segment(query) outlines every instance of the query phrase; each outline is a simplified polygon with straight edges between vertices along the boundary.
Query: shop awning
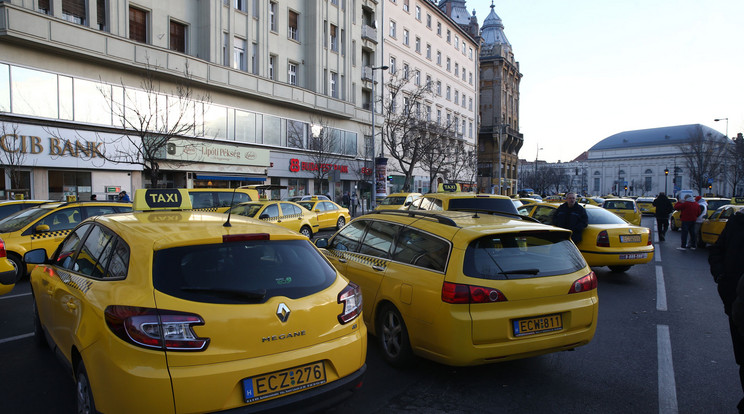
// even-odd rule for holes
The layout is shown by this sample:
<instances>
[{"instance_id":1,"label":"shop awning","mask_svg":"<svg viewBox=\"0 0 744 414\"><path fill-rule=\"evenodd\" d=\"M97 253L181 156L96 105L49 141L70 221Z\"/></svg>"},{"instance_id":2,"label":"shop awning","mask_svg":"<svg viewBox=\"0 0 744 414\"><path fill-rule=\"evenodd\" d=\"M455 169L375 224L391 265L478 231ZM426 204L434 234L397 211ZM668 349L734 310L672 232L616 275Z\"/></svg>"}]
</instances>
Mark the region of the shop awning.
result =
<instances>
[{"instance_id":1,"label":"shop awning","mask_svg":"<svg viewBox=\"0 0 744 414\"><path fill-rule=\"evenodd\" d=\"M267 179L264 177L259 177L237 176L226 176L210 175L206 175L196 174L196 178L202 180L217 180L238 181L259 182L263 182Z\"/></svg>"}]
</instances>

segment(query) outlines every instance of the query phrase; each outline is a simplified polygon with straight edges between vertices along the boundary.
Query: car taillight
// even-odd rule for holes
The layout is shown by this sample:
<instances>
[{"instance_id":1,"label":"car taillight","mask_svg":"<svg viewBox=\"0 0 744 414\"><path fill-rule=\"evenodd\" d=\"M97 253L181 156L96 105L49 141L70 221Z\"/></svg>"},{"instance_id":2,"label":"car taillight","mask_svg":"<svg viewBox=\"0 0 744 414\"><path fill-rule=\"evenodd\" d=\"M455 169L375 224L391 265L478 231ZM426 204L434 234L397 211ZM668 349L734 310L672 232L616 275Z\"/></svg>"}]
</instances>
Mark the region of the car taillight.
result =
<instances>
[{"instance_id":1,"label":"car taillight","mask_svg":"<svg viewBox=\"0 0 744 414\"><path fill-rule=\"evenodd\" d=\"M343 313L338 315L338 319L341 324L345 324L357 318L362 311L362 292L358 285L351 282L339 293L337 302L343 305Z\"/></svg>"},{"instance_id":2,"label":"car taillight","mask_svg":"<svg viewBox=\"0 0 744 414\"><path fill-rule=\"evenodd\" d=\"M481 303L487 303L507 301L507 299L503 293L496 289L478 286L473 286L469 285L444 282L442 289L442 301L454 304Z\"/></svg>"},{"instance_id":3,"label":"car taillight","mask_svg":"<svg viewBox=\"0 0 744 414\"><path fill-rule=\"evenodd\" d=\"M587 275L575 281L572 285L568 293L570 294L584 292L596 289L598 284L596 276L593 271Z\"/></svg>"},{"instance_id":4,"label":"car taillight","mask_svg":"<svg viewBox=\"0 0 744 414\"><path fill-rule=\"evenodd\" d=\"M192 328L197 325L204 325L204 320L198 315L184 312L129 306L111 305L104 310L107 325L116 336L128 343L145 348L176 351L202 351L206 349L211 339L198 337Z\"/></svg>"},{"instance_id":5,"label":"car taillight","mask_svg":"<svg viewBox=\"0 0 744 414\"><path fill-rule=\"evenodd\" d=\"M0 258L2 258L7 257L7 253L5 247L4 241L1 238L0 240Z\"/></svg>"},{"instance_id":6,"label":"car taillight","mask_svg":"<svg viewBox=\"0 0 744 414\"><path fill-rule=\"evenodd\" d=\"M598 247L610 247L610 242L609 237L607 231L602 231L598 234L597 238L597 242L596 243Z\"/></svg>"},{"instance_id":7,"label":"car taillight","mask_svg":"<svg viewBox=\"0 0 744 414\"><path fill-rule=\"evenodd\" d=\"M252 234L237 234L223 235L223 242L236 242L245 241L266 240L270 240L270 235L267 233L256 233Z\"/></svg>"}]
</instances>

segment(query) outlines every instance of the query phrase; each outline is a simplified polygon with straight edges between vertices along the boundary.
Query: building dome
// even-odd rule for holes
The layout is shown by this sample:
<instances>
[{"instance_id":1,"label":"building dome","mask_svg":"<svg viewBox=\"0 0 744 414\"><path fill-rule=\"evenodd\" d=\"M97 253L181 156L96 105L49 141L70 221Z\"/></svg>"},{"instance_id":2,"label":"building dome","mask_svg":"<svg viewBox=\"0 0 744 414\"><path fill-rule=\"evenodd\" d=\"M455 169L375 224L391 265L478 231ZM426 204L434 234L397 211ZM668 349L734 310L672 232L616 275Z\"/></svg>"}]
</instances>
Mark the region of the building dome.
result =
<instances>
[{"instance_id":1,"label":"building dome","mask_svg":"<svg viewBox=\"0 0 744 414\"><path fill-rule=\"evenodd\" d=\"M700 124L685 125L665 127L628 131L615 134L604 139L590 148L590 151L596 151L618 149L624 149L632 147L642 147L672 145L679 145L689 141L692 136L698 132L697 128L701 128L704 136L710 136L720 139L725 137L716 130Z\"/></svg>"},{"instance_id":2,"label":"building dome","mask_svg":"<svg viewBox=\"0 0 744 414\"><path fill-rule=\"evenodd\" d=\"M483 40L483 48L490 48L496 45L505 45L511 48L511 46L504 33L504 26L501 19L495 12L493 3L492 3L490 12L484 21L481 32L481 36Z\"/></svg>"},{"instance_id":3,"label":"building dome","mask_svg":"<svg viewBox=\"0 0 744 414\"><path fill-rule=\"evenodd\" d=\"M470 22L470 16L465 5L465 0L440 0L438 7L447 14L448 14L450 18L458 24L464 26L468 26Z\"/></svg>"}]
</instances>

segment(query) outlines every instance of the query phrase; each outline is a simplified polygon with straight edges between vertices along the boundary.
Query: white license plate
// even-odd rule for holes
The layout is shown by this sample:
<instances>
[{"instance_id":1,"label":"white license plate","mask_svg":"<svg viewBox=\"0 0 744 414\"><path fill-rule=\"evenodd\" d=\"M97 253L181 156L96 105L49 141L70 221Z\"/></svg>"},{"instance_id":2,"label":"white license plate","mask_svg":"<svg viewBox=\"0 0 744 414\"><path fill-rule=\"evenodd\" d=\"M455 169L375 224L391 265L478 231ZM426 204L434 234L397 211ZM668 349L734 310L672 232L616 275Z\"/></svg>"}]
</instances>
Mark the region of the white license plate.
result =
<instances>
[{"instance_id":1,"label":"white license plate","mask_svg":"<svg viewBox=\"0 0 744 414\"><path fill-rule=\"evenodd\" d=\"M621 254L619 257L620 260L637 259L644 259L648 257L646 253L636 253L632 254Z\"/></svg>"}]
</instances>

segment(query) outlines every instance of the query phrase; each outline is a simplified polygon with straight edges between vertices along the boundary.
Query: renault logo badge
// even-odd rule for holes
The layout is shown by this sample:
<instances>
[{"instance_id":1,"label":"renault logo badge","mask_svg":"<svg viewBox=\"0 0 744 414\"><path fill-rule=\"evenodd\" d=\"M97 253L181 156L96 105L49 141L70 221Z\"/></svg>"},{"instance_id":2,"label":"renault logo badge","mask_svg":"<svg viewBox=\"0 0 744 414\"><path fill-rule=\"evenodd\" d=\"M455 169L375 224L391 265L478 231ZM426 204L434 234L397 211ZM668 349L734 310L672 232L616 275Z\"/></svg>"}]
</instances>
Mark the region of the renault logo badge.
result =
<instances>
[{"instance_id":1,"label":"renault logo badge","mask_svg":"<svg viewBox=\"0 0 744 414\"><path fill-rule=\"evenodd\" d=\"M278 306L276 313L277 316L282 323L287 322L288 319L290 315L290 311L286 304L282 303L281 302Z\"/></svg>"}]
</instances>

